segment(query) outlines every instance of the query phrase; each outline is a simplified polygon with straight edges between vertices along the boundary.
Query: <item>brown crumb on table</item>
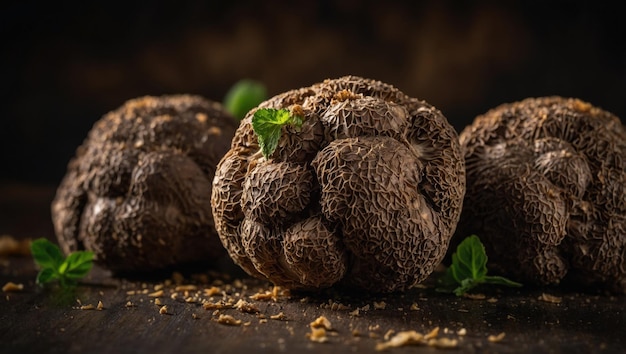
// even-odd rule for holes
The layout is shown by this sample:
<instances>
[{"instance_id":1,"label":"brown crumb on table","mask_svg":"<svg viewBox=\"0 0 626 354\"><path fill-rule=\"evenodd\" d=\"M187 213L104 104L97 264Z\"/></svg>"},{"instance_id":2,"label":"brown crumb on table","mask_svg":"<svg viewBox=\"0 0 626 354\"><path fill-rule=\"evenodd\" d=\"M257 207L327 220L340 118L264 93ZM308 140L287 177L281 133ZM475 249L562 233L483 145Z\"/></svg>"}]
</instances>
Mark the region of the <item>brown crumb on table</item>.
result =
<instances>
[{"instance_id":1,"label":"brown crumb on table","mask_svg":"<svg viewBox=\"0 0 626 354\"><path fill-rule=\"evenodd\" d=\"M360 310L361 309L357 308L353 311L349 312L349 315L352 316L358 317L360 314Z\"/></svg>"},{"instance_id":2,"label":"brown crumb on table","mask_svg":"<svg viewBox=\"0 0 626 354\"><path fill-rule=\"evenodd\" d=\"M314 321L310 323L310 327L313 328L323 328L327 330L332 330L332 325L330 321L324 316L319 316L319 317L314 320Z\"/></svg>"},{"instance_id":3,"label":"brown crumb on table","mask_svg":"<svg viewBox=\"0 0 626 354\"><path fill-rule=\"evenodd\" d=\"M194 319L198 319L201 317L195 313L192 313L192 318Z\"/></svg>"},{"instance_id":4,"label":"brown crumb on table","mask_svg":"<svg viewBox=\"0 0 626 354\"><path fill-rule=\"evenodd\" d=\"M311 327L311 332L306 334L306 337L310 340L314 342L323 343L328 342L329 339L328 339L326 331L324 328L315 328Z\"/></svg>"},{"instance_id":5,"label":"brown crumb on table","mask_svg":"<svg viewBox=\"0 0 626 354\"><path fill-rule=\"evenodd\" d=\"M207 296L211 297L212 296L219 295L221 292L220 288L214 286L210 287L212 288L204 289L204 295Z\"/></svg>"},{"instance_id":6,"label":"brown crumb on table","mask_svg":"<svg viewBox=\"0 0 626 354\"><path fill-rule=\"evenodd\" d=\"M259 308L256 305L246 301L242 299L239 299L239 300L233 307L238 310L245 313L250 313L255 314L260 312Z\"/></svg>"},{"instance_id":7,"label":"brown crumb on table","mask_svg":"<svg viewBox=\"0 0 626 354\"><path fill-rule=\"evenodd\" d=\"M161 307L160 306L159 313L163 315L164 314L168 314L168 309L166 305L165 305Z\"/></svg>"},{"instance_id":8,"label":"brown crumb on table","mask_svg":"<svg viewBox=\"0 0 626 354\"><path fill-rule=\"evenodd\" d=\"M458 340L445 337L438 337L439 333L439 328L437 327L425 335L413 330L399 332L384 342L377 344L375 348L378 352L387 349L410 345L425 345L438 348L454 348L458 346Z\"/></svg>"},{"instance_id":9,"label":"brown crumb on table","mask_svg":"<svg viewBox=\"0 0 626 354\"><path fill-rule=\"evenodd\" d=\"M477 293L465 293L464 292L463 297L474 300L481 300L486 299L486 295L485 294Z\"/></svg>"},{"instance_id":10,"label":"brown crumb on table","mask_svg":"<svg viewBox=\"0 0 626 354\"><path fill-rule=\"evenodd\" d=\"M86 304L88 305L84 305L80 306L80 310L94 310L95 308L95 306L91 304Z\"/></svg>"},{"instance_id":11,"label":"brown crumb on table","mask_svg":"<svg viewBox=\"0 0 626 354\"><path fill-rule=\"evenodd\" d=\"M457 331L457 335L461 336L465 336L467 334L467 330L465 328L461 328Z\"/></svg>"},{"instance_id":12,"label":"brown crumb on table","mask_svg":"<svg viewBox=\"0 0 626 354\"><path fill-rule=\"evenodd\" d=\"M104 309L104 305L103 305L102 301L98 301L98 303L96 307L97 308L95 309L100 311Z\"/></svg>"},{"instance_id":13,"label":"brown crumb on table","mask_svg":"<svg viewBox=\"0 0 626 354\"><path fill-rule=\"evenodd\" d=\"M130 301L128 301L125 305L125 307L134 307L135 305Z\"/></svg>"},{"instance_id":14,"label":"brown crumb on table","mask_svg":"<svg viewBox=\"0 0 626 354\"><path fill-rule=\"evenodd\" d=\"M235 319L233 316L229 315L220 314L217 320L216 321L221 324L235 326L239 326L243 323L241 322L243 321Z\"/></svg>"},{"instance_id":15,"label":"brown crumb on table","mask_svg":"<svg viewBox=\"0 0 626 354\"><path fill-rule=\"evenodd\" d=\"M416 304L415 302L411 304L410 309L412 311L417 311L419 310L419 306L418 308L417 302Z\"/></svg>"},{"instance_id":16,"label":"brown crumb on table","mask_svg":"<svg viewBox=\"0 0 626 354\"><path fill-rule=\"evenodd\" d=\"M552 303L556 304L561 303L562 299L563 298L559 297L544 293L542 293L538 298L539 301L543 301L545 302Z\"/></svg>"},{"instance_id":17,"label":"brown crumb on table","mask_svg":"<svg viewBox=\"0 0 626 354\"><path fill-rule=\"evenodd\" d=\"M8 282L2 287L2 291L5 292L14 292L21 291L24 289L24 285L20 283L21 284L17 284L12 282Z\"/></svg>"},{"instance_id":18,"label":"brown crumb on table","mask_svg":"<svg viewBox=\"0 0 626 354\"><path fill-rule=\"evenodd\" d=\"M180 291L195 291L197 290L197 286L195 285L179 285L175 287L175 291L179 292Z\"/></svg>"},{"instance_id":19,"label":"brown crumb on table","mask_svg":"<svg viewBox=\"0 0 626 354\"><path fill-rule=\"evenodd\" d=\"M503 340L505 336L505 332L503 332L497 335L489 335L487 339L490 342L499 342Z\"/></svg>"},{"instance_id":20,"label":"brown crumb on table","mask_svg":"<svg viewBox=\"0 0 626 354\"><path fill-rule=\"evenodd\" d=\"M375 310L384 309L385 309L387 305L385 301L382 301L378 302L373 302L373 306Z\"/></svg>"},{"instance_id":21,"label":"brown crumb on table","mask_svg":"<svg viewBox=\"0 0 626 354\"><path fill-rule=\"evenodd\" d=\"M159 290L148 294L149 297L153 297L155 298L162 297L164 295L164 291L163 290Z\"/></svg>"},{"instance_id":22,"label":"brown crumb on table","mask_svg":"<svg viewBox=\"0 0 626 354\"><path fill-rule=\"evenodd\" d=\"M287 317L286 316L283 312L281 312L275 315L271 315L270 318L270 319L275 320L286 320Z\"/></svg>"},{"instance_id":23,"label":"brown crumb on table","mask_svg":"<svg viewBox=\"0 0 626 354\"><path fill-rule=\"evenodd\" d=\"M222 300L221 300L217 302L211 302L207 301L202 304L202 307L206 310L212 310L219 309L230 308L232 307Z\"/></svg>"},{"instance_id":24,"label":"brown crumb on table","mask_svg":"<svg viewBox=\"0 0 626 354\"><path fill-rule=\"evenodd\" d=\"M160 299L159 298L155 298L154 303L155 305L160 306L162 305L162 303Z\"/></svg>"},{"instance_id":25,"label":"brown crumb on table","mask_svg":"<svg viewBox=\"0 0 626 354\"><path fill-rule=\"evenodd\" d=\"M0 238L0 256L26 256L30 255L30 247L31 239L16 240L13 236L9 235L2 235Z\"/></svg>"}]
</instances>

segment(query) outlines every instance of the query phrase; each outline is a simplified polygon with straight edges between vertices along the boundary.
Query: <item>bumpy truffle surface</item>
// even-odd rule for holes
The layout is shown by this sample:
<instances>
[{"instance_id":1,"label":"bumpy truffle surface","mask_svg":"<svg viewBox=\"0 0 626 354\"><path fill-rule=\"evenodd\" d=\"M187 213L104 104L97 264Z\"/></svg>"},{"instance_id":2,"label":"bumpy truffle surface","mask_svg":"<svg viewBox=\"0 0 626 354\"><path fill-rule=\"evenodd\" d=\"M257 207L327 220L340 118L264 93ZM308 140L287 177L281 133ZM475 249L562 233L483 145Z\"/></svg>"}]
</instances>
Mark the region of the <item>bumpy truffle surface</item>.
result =
<instances>
[{"instance_id":1,"label":"bumpy truffle surface","mask_svg":"<svg viewBox=\"0 0 626 354\"><path fill-rule=\"evenodd\" d=\"M97 262L104 267L119 273L146 272L190 263L205 262L225 253L215 230L211 210L211 185L217 164L230 145L237 123L220 105L198 96L184 95L142 97L130 100L117 109L105 115L95 124L69 164L66 175L61 182L52 205L52 217L57 238L65 253L82 249L94 251Z\"/></svg>"},{"instance_id":2,"label":"bumpy truffle surface","mask_svg":"<svg viewBox=\"0 0 626 354\"><path fill-rule=\"evenodd\" d=\"M247 114L236 132L230 149L218 166L213 185L212 204L216 228L232 259L250 274L293 289L320 289L338 284L379 292L402 291L426 278L442 259L459 218L465 186L464 166L457 134L440 111L423 101L409 97L391 85L355 76L346 76L280 94L264 102ZM301 127L283 126L277 149L267 158L263 157L252 124L254 112L264 108L286 109L304 119Z\"/></svg>"},{"instance_id":3,"label":"bumpy truffle surface","mask_svg":"<svg viewBox=\"0 0 626 354\"><path fill-rule=\"evenodd\" d=\"M460 134L460 139L466 159L467 189L462 216L457 232L460 237L475 233L484 241L491 262L502 271L522 281L539 285L556 284L566 280L579 285L604 287L621 292L626 289L626 130L616 116L579 99L558 97L542 97L501 105L480 116Z\"/></svg>"}]
</instances>

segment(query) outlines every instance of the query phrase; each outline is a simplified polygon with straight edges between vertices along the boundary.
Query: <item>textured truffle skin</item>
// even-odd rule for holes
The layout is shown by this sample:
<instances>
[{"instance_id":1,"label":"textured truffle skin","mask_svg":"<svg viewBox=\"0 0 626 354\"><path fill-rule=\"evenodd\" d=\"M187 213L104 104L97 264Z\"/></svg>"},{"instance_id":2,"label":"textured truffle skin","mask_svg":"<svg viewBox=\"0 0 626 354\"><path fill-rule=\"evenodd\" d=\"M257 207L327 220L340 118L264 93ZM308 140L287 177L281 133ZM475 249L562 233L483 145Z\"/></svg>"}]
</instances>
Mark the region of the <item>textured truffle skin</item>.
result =
<instances>
[{"instance_id":1,"label":"textured truffle skin","mask_svg":"<svg viewBox=\"0 0 626 354\"><path fill-rule=\"evenodd\" d=\"M626 131L618 118L612 114L579 99L558 97L540 97L502 105L480 116L459 135L466 159L467 189L462 216L453 243L470 234L477 234L485 244L490 262L502 272L524 282L540 285L557 284L568 281L579 286L589 286L621 292L626 291Z\"/></svg>"},{"instance_id":2,"label":"textured truffle skin","mask_svg":"<svg viewBox=\"0 0 626 354\"><path fill-rule=\"evenodd\" d=\"M353 76L346 76L280 94L264 102L247 114L236 132L230 149L218 166L213 184L212 204L216 228L225 247L234 261L250 274L293 289L313 290L338 285L378 292L402 291L424 280L442 260L459 218L465 189L465 171L457 133L439 110L425 102L409 97L394 87L379 81ZM302 128L284 126L276 149L268 159L262 156L251 122L255 111L262 108L287 109L303 118Z\"/></svg>"},{"instance_id":3,"label":"textured truffle skin","mask_svg":"<svg viewBox=\"0 0 626 354\"><path fill-rule=\"evenodd\" d=\"M217 103L192 95L141 96L130 100L97 121L69 164L66 174L59 186L52 204L52 219L59 244L66 253L77 250L89 250L95 252L95 259L100 265L117 273L135 273L152 271L190 263L206 263L225 253L215 230L210 206L211 186L216 166L228 148L237 125L236 121Z\"/></svg>"}]
</instances>

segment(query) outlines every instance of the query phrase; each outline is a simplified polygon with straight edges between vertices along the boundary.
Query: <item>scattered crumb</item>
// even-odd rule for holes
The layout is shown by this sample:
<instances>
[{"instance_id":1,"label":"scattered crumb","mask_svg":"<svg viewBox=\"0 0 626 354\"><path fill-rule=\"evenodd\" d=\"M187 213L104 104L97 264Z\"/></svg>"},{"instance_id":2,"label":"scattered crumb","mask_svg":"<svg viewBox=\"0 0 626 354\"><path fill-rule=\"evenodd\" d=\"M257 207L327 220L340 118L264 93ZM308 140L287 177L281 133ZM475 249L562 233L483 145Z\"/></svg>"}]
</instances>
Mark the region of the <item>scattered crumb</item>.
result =
<instances>
[{"instance_id":1,"label":"scattered crumb","mask_svg":"<svg viewBox=\"0 0 626 354\"><path fill-rule=\"evenodd\" d=\"M361 336L361 332L359 330L355 329L351 331L351 333L353 337L359 337Z\"/></svg>"},{"instance_id":2,"label":"scattered crumb","mask_svg":"<svg viewBox=\"0 0 626 354\"><path fill-rule=\"evenodd\" d=\"M270 318L270 319L275 320L286 320L286 317L284 313L282 312L279 313L275 315L271 315Z\"/></svg>"},{"instance_id":3,"label":"scattered crumb","mask_svg":"<svg viewBox=\"0 0 626 354\"><path fill-rule=\"evenodd\" d=\"M486 298L486 296L485 294L477 293L465 293L464 292L463 297L474 300L482 300Z\"/></svg>"},{"instance_id":4,"label":"scattered crumb","mask_svg":"<svg viewBox=\"0 0 626 354\"><path fill-rule=\"evenodd\" d=\"M125 293L128 295L135 295L136 293L136 291L134 290L130 290Z\"/></svg>"},{"instance_id":5,"label":"scattered crumb","mask_svg":"<svg viewBox=\"0 0 626 354\"><path fill-rule=\"evenodd\" d=\"M332 330L332 326L330 321L324 316L320 316L312 322L310 323L310 327L313 328L323 328L327 330Z\"/></svg>"},{"instance_id":6,"label":"scattered crumb","mask_svg":"<svg viewBox=\"0 0 626 354\"><path fill-rule=\"evenodd\" d=\"M130 301L128 301L125 305L125 307L134 307L135 305Z\"/></svg>"},{"instance_id":7,"label":"scattered crumb","mask_svg":"<svg viewBox=\"0 0 626 354\"><path fill-rule=\"evenodd\" d=\"M370 309L370 305L368 304L360 308L361 311L369 311Z\"/></svg>"},{"instance_id":8,"label":"scattered crumb","mask_svg":"<svg viewBox=\"0 0 626 354\"><path fill-rule=\"evenodd\" d=\"M179 285L175 287L175 291L195 291L197 290L197 286L193 285Z\"/></svg>"},{"instance_id":9,"label":"scattered crumb","mask_svg":"<svg viewBox=\"0 0 626 354\"><path fill-rule=\"evenodd\" d=\"M323 328L315 328L311 327L311 332L306 334L306 337L310 340L314 342L323 343L328 342L328 338L326 334L326 330Z\"/></svg>"},{"instance_id":10,"label":"scattered crumb","mask_svg":"<svg viewBox=\"0 0 626 354\"><path fill-rule=\"evenodd\" d=\"M386 341L388 341L392 336L395 332L395 330L391 329L390 329L384 334L383 339Z\"/></svg>"},{"instance_id":11,"label":"scattered crumb","mask_svg":"<svg viewBox=\"0 0 626 354\"><path fill-rule=\"evenodd\" d=\"M442 338L434 338L429 340L427 344L429 346L443 349L456 348L458 345L458 340L445 337L440 337Z\"/></svg>"},{"instance_id":12,"label":"scattered crumb","mask_svg":"<svg viewBox=\"0 0 626 354\"><path fill-rule=\"evenodd\" d=\"M166 314L168 313L168 309L166 305L162 305L164 306L160 307L159 312L161 314Z\"/></svg>"},{"instance_id":13,"label":"scattered crumb","mask_svg":"<svg viewBox=\"0 0 626 354\"><path fill-rule=\"evenodd\" d=\"M375 348L378 351L382 351L391 348L401 347L402 346L416 344L423 344L424 337L422 334L415 331L403 331L399 332L387 341L382 343L378 343Z\"/></svg>"},{"instance_id":14,"label":"scattered crumb","mask_svg":"<svg viewBox=\"0 0 626 354\"><path fill-rule=\"evenodd\" d=\"M239 299L239 300L233 307L245 313L250 313L255 314L260 312L259 308L256 305L246 301L242 299Z\"/></svg>"},{"instance_id":15,"label":"scattered crumb","mask_svg":"<svg viewBox=\"0 0 626 354\"><path fill-rule=\"evenodd\" d=\"M204 290L204 295L209 297L220 294L221 292L221 291L218 287L212 286L211 288L205 289Z\"/></svg>"},{"instance_id":16,"label":"scattered crumb","mask_svg":"<svg viewBox=\"0 0 626 354\"><path fill-rule=\"evenodd\" d=\"M266 291L263 293L258 292L258 293L251 295L250 298L254 300L269 300L276 301L281 297L287 297L287 298L291 296L290 291L279 286L274 286L272 290L273 291Z\"/></svg>"},{"instance_id":17,"label":"scattered crumb","mask_svg":"<svg viewBox=\"0 0 626 354\"><path fill-rule=\"evenodd\" d=\"M21 291L24 289L24 285L20 283L18 284L12 282L8 282L2 287L2 291L5 292L16 292Z\"/></svg>"},{"instance_id":18,"label":"scattered crumb","mask_svg":"<svg viewBox=\"0 0 626 354\"><path fill-rule=\"evenodd\" d=\"M490 303L494 303L498 302L498 299L496 298L492 298L494 297L487 299L487 302Z\"/></svg>"},{"instance_id":19,"label":"scattered crumb","mask_svg":"<svg viewBox=\"0 0 626 354\"><path fill-rule=\"evenodd\" d=\"M27 239L19 240L10 235L2 235L0 238L0 256L26 256L30 255L30 247L31 239Z\"/></svg>"},{"instance_id":20,"label":"scattered crumb","mask_svg":"<svg viewBox=\"0 0 626 354\"><path fill-rule=\"evenodd\" d=\"M163 290L159 290L152 293L149 293L148 296L150 297L159 298L157 297L162 297L164 295L164 291Z\"/></svg>"},{"instance_id":21,"label":"scattered crumb","mask_svg":"<svg viewBox=\"0 0 626 354\"><path fill-rule=\"evenodd\" d=\"M489 335L487 339L490 342L499 342L503 340L505 336L505 332L503 332L497 335Z\"/></svg>"},{"instance_id":22,"label":"scattered crumb","mask_svg":"<svg viewBox=\"0 0 626 354\"><path fill-rule=\"evenodd\" d=\"M96 307L96 309L100 311L104 309L104 305L103 305L102 301L98 301L98 303Z\"/></svg>"},{"instance_id":23,"label":"scattered crumb","mask_svg":"<svg viewBox=\"0 0 626 354\"><path fill-rule=\"evenodd\" d=\"M419 306L418 308L417 302L416 304L415 302L411 304L410 309L412 311L417 311L419 310Z\"/></svg>"},{"instance_id":24,"label":"scattered crumb","mask_svg":"<svg viewBox=\"0 0 626 354\"><path fill-rule=\"evenodd\" d=\"M200 316L195 313L192 313L192 318L195 319L200 319Z\"/></svg>"},{"instance_id":25,"label":"scattered crumb","mask_svg":"<svg viewBox=\"0 0 626 354\"><path fill-rule=\"evenodd\" d=\"M425 335L414 330L408 331L403 331L399 332L384 342L377 344L375 348L378 352L387 349L410 345L425 345L438 348L454 348L458 346L458 340L445 337L438 337L439 333L439 328L437 327Z\"/></svg>"},{"instance_id":26,"label":"scattered crumb","mask_svg":"<svg viewBox=\"0 0 626 354\"><path fill-rule=\"evenodd\" d=\"M212 310L219 309L230 308L231 307L222 300L221 300L217 302L208 302L208 301L203 303L202 306L205 310Z\"/></svg>"},{"instance_id":27,"label":"scattered crumb","mask_svg":"<svg viewBox=\"0 0 626 354\"><path fill-rule=\"evenodd\" d=\"M544 293L542 293L538 298L539 301L543 301L545 302L552 303L556 304L561 303L562 299L563 298L559 297Z\"/></svg>"},{"instance_id":28,"label":"scattered crumb","mask_svg":"<svg viewBox=\"0 0 626 354\"><path fill-rule=\"evenodd\" d=\"M358 317L360 314L360 310L361 309L357 308L353 311L349 312L349 315L352 316Z\"/></svg>"},{"instance_id":29,"label":"scattered crumb","mask_svg":"<svg viewBox=\"0 0 626 354\"><path fill-rule=\"evenodd\" d=\"M374 309L377 310L381 309L385 309L387 305L385 301L381 301L379 302L374 302L373 305Z\"/></svg>"},{"instance_id":30,"label":"scattered crumb","mask_svg":"<svg viewBox=\"0 0 626 354\"><path fill-rule=\"evenodd\" d=\"M158 291L163 289L164 288L164 284L158 284L154 286L154 291Z\"/></svg>"},{"instance_id":31,"label":"scattered crumb","mask_svg":"<svg viewBox=\"0 0 626 354\"><path fill-rule=\"evenodd\" d=\"M266 323L269 321L267 319L263 318L259 320L259 323Z\"/></svg>"},{"instance_id":32,"label":"scattered crumb","mask_svg":"<svg viewBox=\"0 0 626 354\"><path fill-rule=\"evenodd\" d=\"M461 336L465 336L467 334L467 330L464 328L462 328L457 331L457 335Z\"/></svg>"},{"instance_id":33,"label":"scattered crumb","mask_svg":"<svg viewBox=\"0 0 626 354\"><path fill-rule=\"evenodd\" d=\"M242 322L241 320L238 320L233 317L229 315L220 314L217 320L216 321L221 324L235 326L239 326L243 323Z\"/></svg>"},{"instance_id":34,"label":"scattered crumb","mask_svg":"<svg viewBox=\"0 0 626 354\"><path fill-rule=\"evenodd\" d=\"M159 298L155 298L154 303L155 305L160 306L162 305L162 303L160 299Z\"/></svg>"},{"instance_id":35,"label":"scattered crumb","mask_svg":"<svg viewBox=\"0 0 626 354\"><path fill-rule=\"evenodd\" d=\"M95 308L95 306L91 304L86 304L88 305L82 305L80 306L80 310L94 310Z\"/></svg>"}]
</instances>

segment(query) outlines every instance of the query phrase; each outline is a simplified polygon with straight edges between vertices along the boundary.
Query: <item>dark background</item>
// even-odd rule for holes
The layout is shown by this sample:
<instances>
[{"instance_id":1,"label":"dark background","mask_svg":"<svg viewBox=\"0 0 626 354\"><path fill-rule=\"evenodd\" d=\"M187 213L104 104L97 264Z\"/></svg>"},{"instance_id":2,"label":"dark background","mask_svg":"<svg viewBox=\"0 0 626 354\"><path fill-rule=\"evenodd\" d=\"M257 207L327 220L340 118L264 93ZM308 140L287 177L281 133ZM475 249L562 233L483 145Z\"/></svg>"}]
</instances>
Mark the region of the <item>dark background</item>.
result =
<instances>
[{"instance_id":1,"label":"dark background","mask_svg":"<svg viewBox=\"0 0 626 354\"><path fill-rule=\"evenodd\" d=\"M264 81L271 95L342 75L353 74L385 81L438 107L459 131L479 114L499 104L533 96L556 95L577 97L626 118L626 50L623 12L605 2L465 1L450 2L438 1L217 1L142 1L64 4L27 0L4 5L0 15L0 27L2 43L0 125L0 183L30 183L56 185L65 173L65 166L96 120L128 99L148 94L195 93L220 102L231 85L242 77Z\"/></svg>"}]
</instances>

